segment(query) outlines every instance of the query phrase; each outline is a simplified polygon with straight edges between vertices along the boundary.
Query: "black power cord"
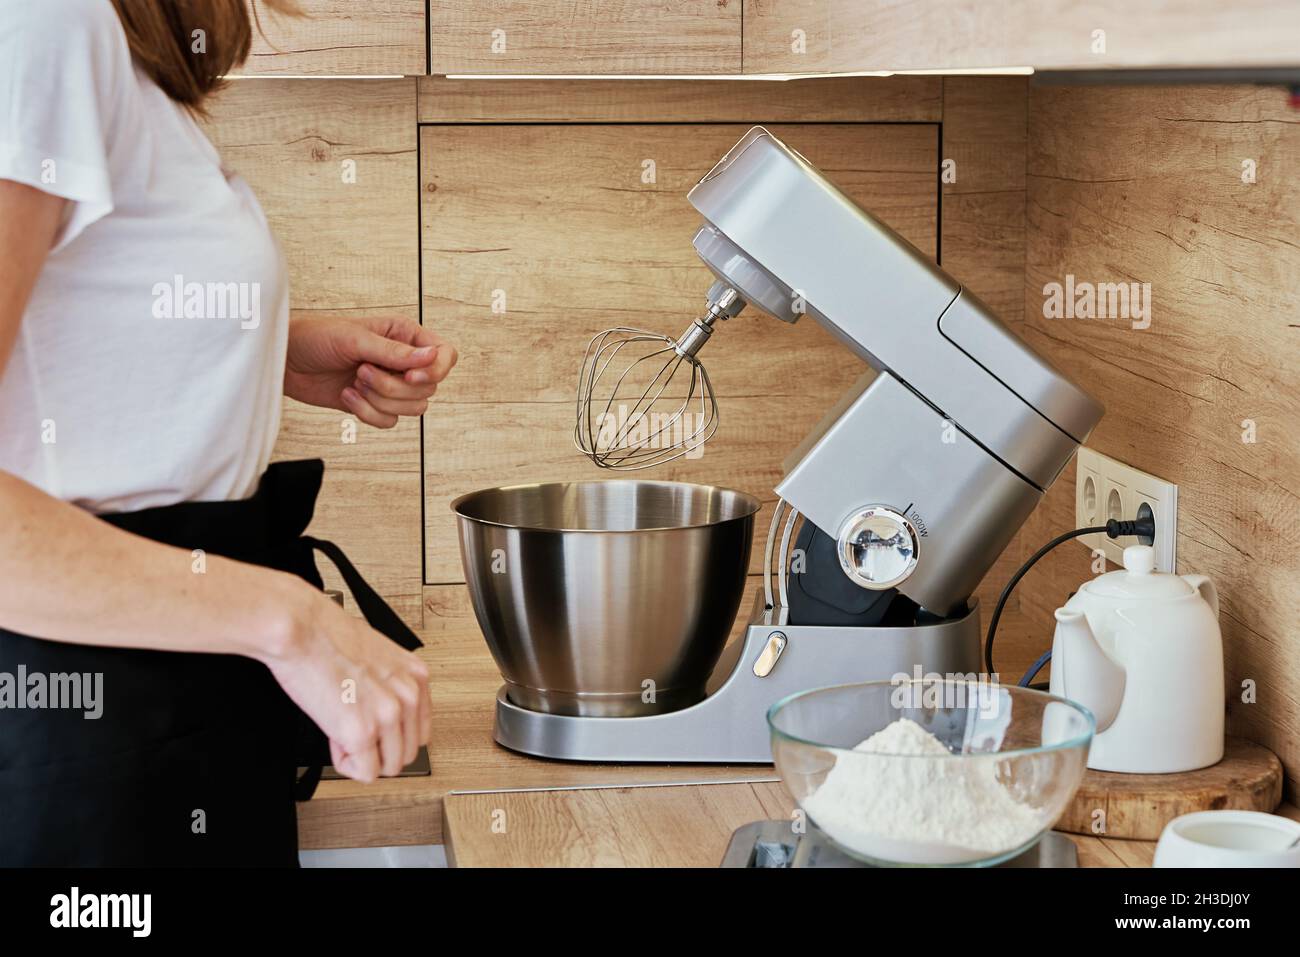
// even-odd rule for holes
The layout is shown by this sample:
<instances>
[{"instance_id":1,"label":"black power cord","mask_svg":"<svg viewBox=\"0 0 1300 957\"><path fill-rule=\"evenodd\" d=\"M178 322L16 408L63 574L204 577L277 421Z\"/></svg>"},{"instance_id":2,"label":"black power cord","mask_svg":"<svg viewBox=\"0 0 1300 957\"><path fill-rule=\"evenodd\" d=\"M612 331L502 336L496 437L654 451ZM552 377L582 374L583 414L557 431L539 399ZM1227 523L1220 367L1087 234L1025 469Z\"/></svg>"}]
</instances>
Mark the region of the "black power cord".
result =
<instances>
[{"instance_id":1,"label":"black power cord","mask_svg":"<svg viewBox=\"0 0 1300 957\"><path fill-rule=\"evenodd\" d=\"M1057 536L1033 554L1012 577L1002 591L992 613L986 638L985 651L985 667L989 675L996 673L993 664L993 644L998 624L1007 600L1013 590L1026 573L1045 555L1062 543L1087 534L1104 533L1112 539L1124 536L1136 536L1145 543L1153 541L1155 533L1155 520L1148 506L1144 504L1140 510L1138 519L1130 521L1109 520L1106 525L1076 529Z\"/></svg>"}]
</instances>

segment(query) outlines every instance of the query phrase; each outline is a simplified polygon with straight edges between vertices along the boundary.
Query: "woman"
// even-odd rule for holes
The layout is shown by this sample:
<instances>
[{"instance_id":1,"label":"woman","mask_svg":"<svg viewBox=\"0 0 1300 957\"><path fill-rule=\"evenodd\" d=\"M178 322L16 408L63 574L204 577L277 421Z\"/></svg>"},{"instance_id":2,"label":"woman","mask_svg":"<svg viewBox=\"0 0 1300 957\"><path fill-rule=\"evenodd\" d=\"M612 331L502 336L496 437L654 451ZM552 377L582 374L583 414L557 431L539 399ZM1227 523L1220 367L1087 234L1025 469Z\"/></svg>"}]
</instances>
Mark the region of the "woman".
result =
<instances>
[{"instance_id":1,"label":"woman","mask_svg":"<svg viewBox=\"0 0 1300 957\"><path fill-rule=\"evenodd\" d=\"M408 650L419 644L331 545L303 537L320 480L320 463L269 464L283 394L386 428L420 413L457 358L454 349L417 324L401 320L289 320L285 265L252 192L227 171L193 119L220 79L247 56L251 29L243 0L0 0L0 677L0 864L296 864L294 798L298 765L326 762L361 782L397 773L428 736L427 668ZM339 564L366 615L394 640L346 614L320 592L312 549L323 550Z\"/></svg>"}]
</instances>

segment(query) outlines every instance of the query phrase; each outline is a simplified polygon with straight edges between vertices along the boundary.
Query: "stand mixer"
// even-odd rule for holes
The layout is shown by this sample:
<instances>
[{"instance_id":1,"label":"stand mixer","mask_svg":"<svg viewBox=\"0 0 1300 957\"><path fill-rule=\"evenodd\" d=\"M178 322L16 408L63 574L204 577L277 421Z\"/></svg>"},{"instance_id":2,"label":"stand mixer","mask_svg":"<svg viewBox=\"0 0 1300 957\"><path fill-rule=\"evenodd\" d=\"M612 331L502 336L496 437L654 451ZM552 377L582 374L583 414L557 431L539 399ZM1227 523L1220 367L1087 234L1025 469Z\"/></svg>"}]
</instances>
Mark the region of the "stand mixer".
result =
<instances>
[{"instance_id":1,"label":"stand mixer","mask_svg":"<svg viewBox=\"0 0 1300 957\"><path fill-rule=\"evenodd\" d=\"M754 127L688 193L704 220L692 243L715 277L705 314L676 339L639 330L613 329L591 341L579 386L575 444L599 466L624 471L660 464L698 448L718 428L718 402L698 356L719 321L735 317L747 305L788 324L808 314L871 367L787 459L765 545L764 586L745 631L716 665L703 699L675 710L624 716L548 713L519 705L503 689L497 700L496 739L510 749L553 758L605 761L767 762L772 758L763 714L777 699L809 687L924 673L975 676L980 670L980 628L972 592L1104 412L1101 405L1036 354L943 270L835 188L809 162L762 127Z\"/></svg>"}]
</instances>

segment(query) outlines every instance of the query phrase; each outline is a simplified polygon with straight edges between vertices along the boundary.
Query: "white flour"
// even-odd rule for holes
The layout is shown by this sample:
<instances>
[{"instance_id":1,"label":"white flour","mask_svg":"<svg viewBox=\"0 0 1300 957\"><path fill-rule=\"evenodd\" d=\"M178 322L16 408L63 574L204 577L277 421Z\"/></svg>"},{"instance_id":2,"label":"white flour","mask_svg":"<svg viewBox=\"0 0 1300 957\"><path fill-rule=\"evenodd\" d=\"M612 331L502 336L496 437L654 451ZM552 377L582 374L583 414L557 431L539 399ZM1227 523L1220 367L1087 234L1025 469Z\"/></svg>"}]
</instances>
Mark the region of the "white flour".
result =
<instances>
[{"instance_id":1,"label":"white flour","mask_svg":"<svg viewBox=\"0 0 1300 957\"><path fill-rule=\"evenodd\" d=\"M849 849L878 859L903 863L957 863L978 860L1021 847L1049 824L1044 813L1016 800L997 778L998 759L992 754L987 758L955 757L939 739L911 720L901 718L857 745L851 754L840 754L821 786L801 803L814 822L832 838Z\"/></svg>"}]
</instances>

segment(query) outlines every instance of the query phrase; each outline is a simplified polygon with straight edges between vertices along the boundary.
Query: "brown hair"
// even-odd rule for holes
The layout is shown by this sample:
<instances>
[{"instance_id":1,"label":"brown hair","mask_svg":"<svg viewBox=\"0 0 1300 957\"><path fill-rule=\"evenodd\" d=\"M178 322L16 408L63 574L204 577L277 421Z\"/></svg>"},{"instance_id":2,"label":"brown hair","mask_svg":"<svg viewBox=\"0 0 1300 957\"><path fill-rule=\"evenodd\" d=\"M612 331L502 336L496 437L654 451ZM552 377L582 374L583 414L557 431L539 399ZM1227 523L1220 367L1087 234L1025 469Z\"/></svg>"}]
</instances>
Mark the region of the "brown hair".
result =
<instances>
[{"instance_id":1,"label":"brown hair","mask_svg":"<svg viewBox=\"0 0 1300 957\"><path fill-rule=\"evenodd\" d=\"M253 22L261 30L260 18L252 2L259 2L274 12L295 15L301 14L294 0L120 0L111 0L124 29L133 58L164 92L174 100L196 111L202 111L204 99L221 86L223 76L244 62L250 50Z\"/></svg>"}]
</instances>

